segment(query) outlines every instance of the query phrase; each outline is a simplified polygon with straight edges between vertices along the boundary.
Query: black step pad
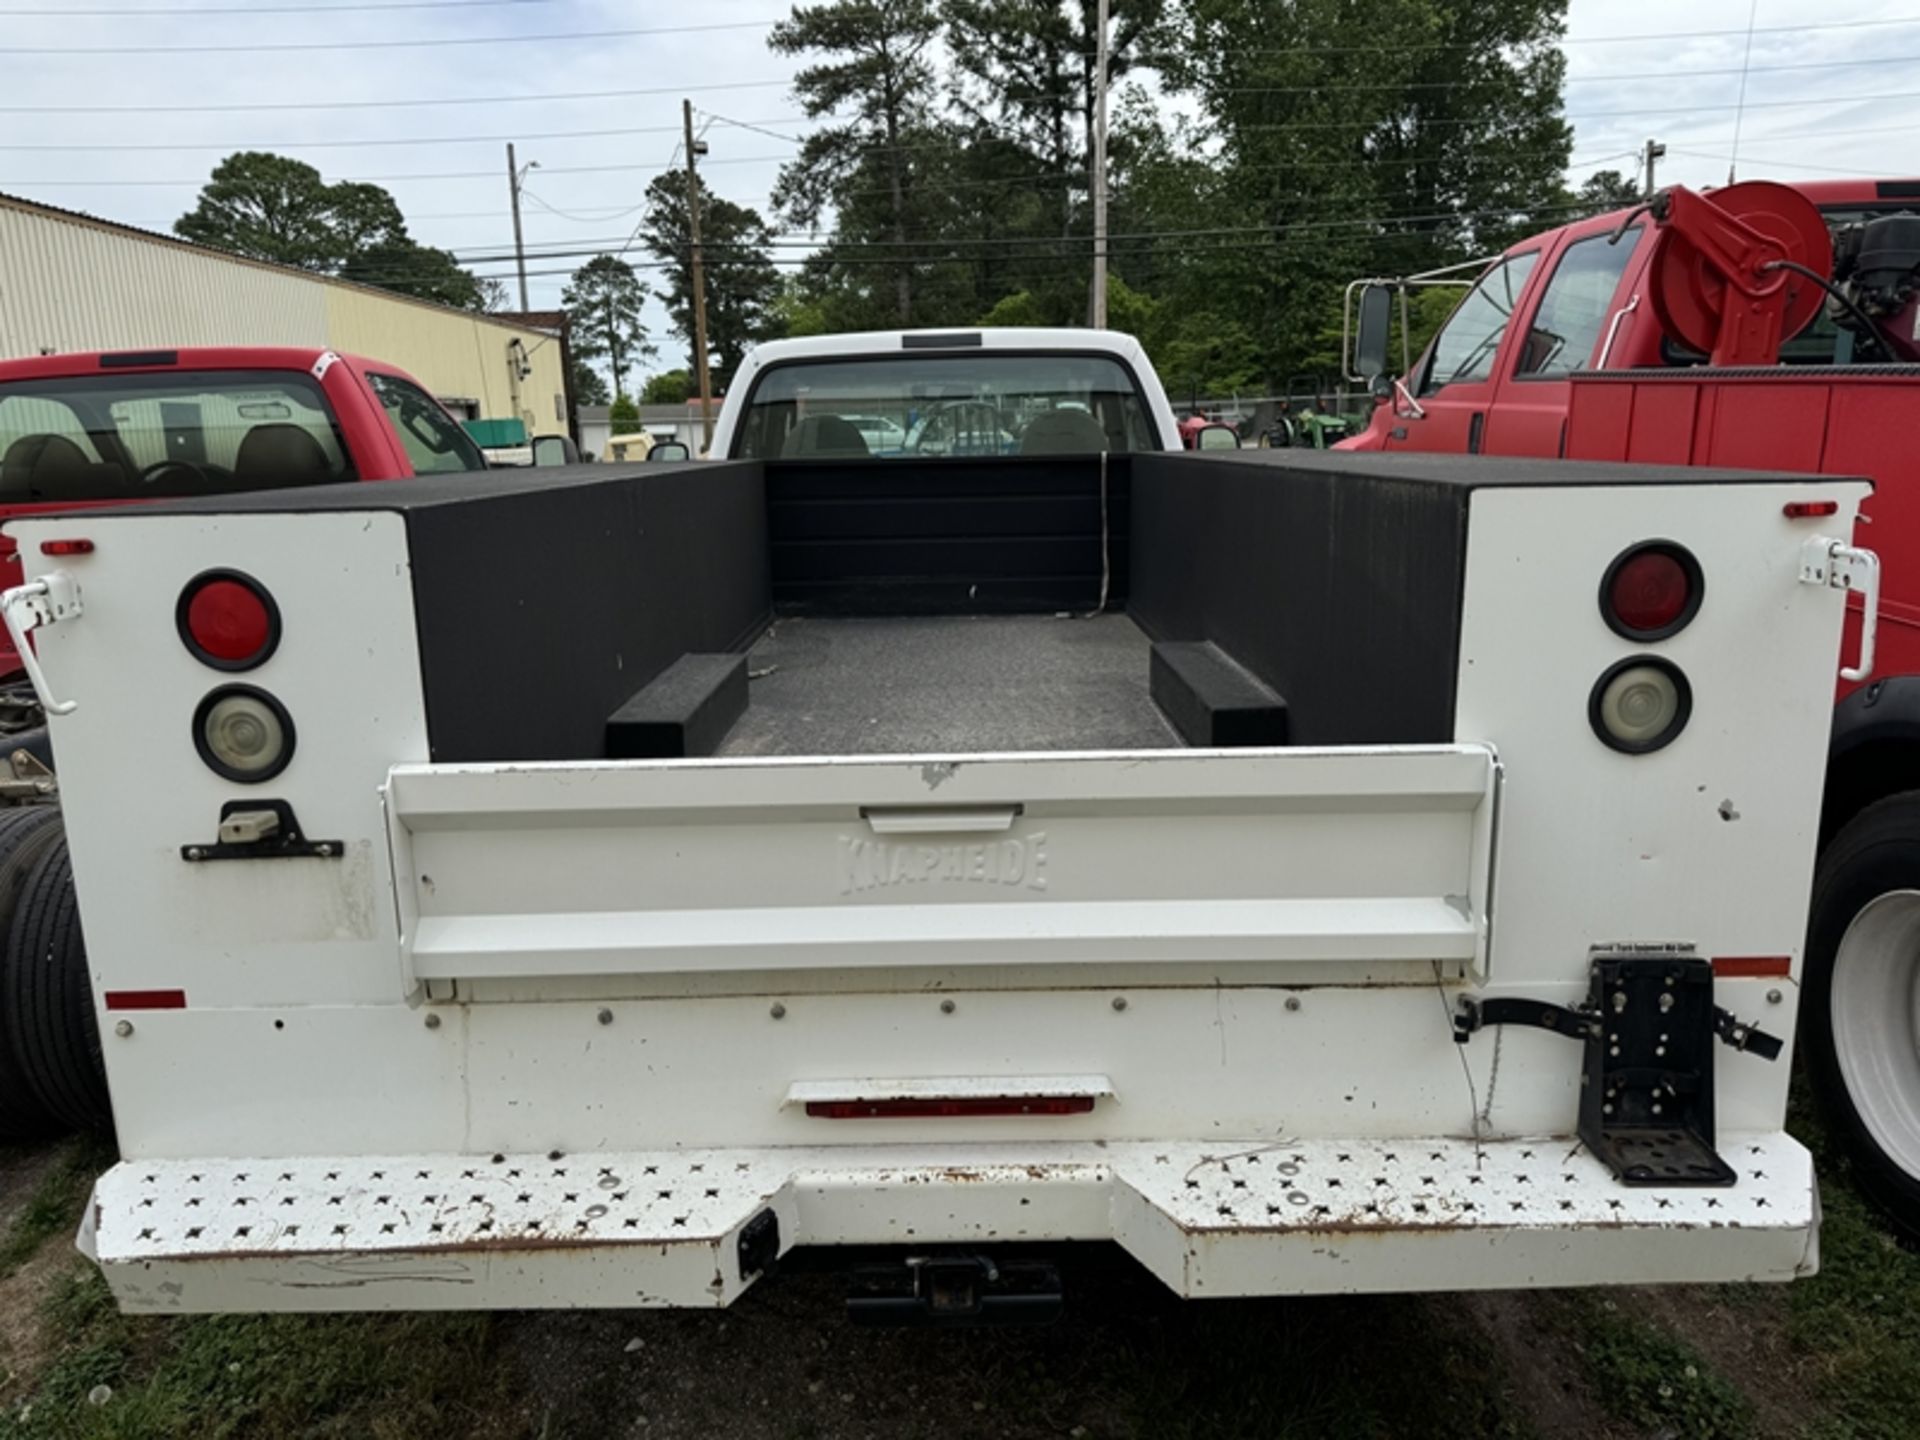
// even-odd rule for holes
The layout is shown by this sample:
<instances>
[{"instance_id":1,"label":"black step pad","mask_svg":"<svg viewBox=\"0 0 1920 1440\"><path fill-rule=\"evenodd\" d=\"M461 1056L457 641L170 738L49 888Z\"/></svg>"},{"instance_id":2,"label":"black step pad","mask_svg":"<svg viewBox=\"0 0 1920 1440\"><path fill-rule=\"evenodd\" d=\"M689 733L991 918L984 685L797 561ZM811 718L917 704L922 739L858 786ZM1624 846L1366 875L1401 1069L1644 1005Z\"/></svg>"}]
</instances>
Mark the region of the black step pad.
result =
<instances>
[{"instance_id":1,"label":"black step pad","mask_svg":"<svg viewBox=\"0 0 1920 1440\"><path fill-rule=\"evenodd\" d=\"M748 707L747 657L743 654L685 654L628 699L607 719L606 754L611 759L685 758L711 756Z\"/></svg>"},{"instance_id":2,"label":"black step pad","mask_svg":"<svg viewBox=\"0 0 1920 1440\"><path fill-rule=\"evenodd\" d=\"M1289 729L1287 702L1213 642L1165 642L1153 644L1150 665L1150 696L1189 745L1205 748L1286 745Z\"/></svg>"}]
</instances>

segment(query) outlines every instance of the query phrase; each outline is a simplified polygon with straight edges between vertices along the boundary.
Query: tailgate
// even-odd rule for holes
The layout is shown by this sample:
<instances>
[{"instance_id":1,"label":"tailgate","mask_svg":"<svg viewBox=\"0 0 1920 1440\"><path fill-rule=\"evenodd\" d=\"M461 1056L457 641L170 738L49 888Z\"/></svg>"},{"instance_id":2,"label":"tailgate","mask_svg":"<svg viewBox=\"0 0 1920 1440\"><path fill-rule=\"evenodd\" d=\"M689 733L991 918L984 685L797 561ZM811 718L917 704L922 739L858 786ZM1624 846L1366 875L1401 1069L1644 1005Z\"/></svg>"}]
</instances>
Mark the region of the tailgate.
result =
<instances>
[{"instance_id":1,"label":"tailgate","mask_svg":"<svg viewBox=\"0 0 1920 1440\"><path fill-rule=\"evenodd\" d=\"M1392 970L1483 972L1498 763L1490 748L1469 745L1382 749L1276 750L395 767L386 791L410 982L702 973L1172 963L1331 967L1354 978Z\"/></svg>"}]
</instances>

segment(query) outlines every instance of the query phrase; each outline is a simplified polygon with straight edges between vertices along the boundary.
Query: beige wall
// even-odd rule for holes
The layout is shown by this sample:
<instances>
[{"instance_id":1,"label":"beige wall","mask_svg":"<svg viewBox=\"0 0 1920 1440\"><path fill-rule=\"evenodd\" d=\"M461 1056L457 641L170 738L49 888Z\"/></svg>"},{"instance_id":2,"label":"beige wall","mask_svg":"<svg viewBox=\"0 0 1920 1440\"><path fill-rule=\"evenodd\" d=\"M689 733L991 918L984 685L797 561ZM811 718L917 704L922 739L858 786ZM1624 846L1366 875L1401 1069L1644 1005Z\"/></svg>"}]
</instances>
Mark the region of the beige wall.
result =
<instances>
[{"instance_id":1,"label":"beige wall","mask_svg":"<svg viewBox=\"0 0 1920 1440\"><path fill-rule=\"evenodd\" d=\"M302 276L266 267L242 265L184 246L146 240L106 228L68 221L0 203L0 359L54 352L226 344L325 345L325 287Z\"/></svg>"},{"instance_id":2,"label":"beige wall","mask_svg":"<svg viewBox=\"0 0 1920 1440\"><path fill-rule=\"evenodd\" d=\"M523 330L464 313L397 300L351 286L326 285L326 344L334 349L386 360L413 374L441 399L479 401L481 418L524 418L530 435L567 433L560 341L535 331ZM510 363L509 349L517 339L523 367ZM525 379L516 378L517 368L531 368Z\"/></svg>"},{"instance_id":3,"label":"beige wall","mask_svg":"<svg viewBox=\"0 0 1920 1440\"><path fill-rule=\"evenodd\" d=\"M0 359L67 351L219 345L289 345L325 347L387 361L412 374L442 399L478 401L480 418L524 418L531 435L567 433L559 340L544 334L275 267L236 260L173 241L0 200ZM518 339L531 374L519 381L509 361L509 344Z\"/></svg>"}]
</instances>

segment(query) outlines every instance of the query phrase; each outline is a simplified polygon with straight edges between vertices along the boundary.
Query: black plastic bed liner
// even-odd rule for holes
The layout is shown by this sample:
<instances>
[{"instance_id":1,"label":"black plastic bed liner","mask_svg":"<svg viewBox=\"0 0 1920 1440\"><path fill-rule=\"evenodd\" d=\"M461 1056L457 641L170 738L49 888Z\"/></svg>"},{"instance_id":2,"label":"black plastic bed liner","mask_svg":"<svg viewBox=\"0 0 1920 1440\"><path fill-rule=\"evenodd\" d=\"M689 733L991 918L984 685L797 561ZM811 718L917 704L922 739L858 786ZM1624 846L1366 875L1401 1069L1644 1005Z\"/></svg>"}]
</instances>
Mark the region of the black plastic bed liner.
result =
<instances>
[{"instance_id":1,"label":"black plastic bed liner","mask_svg":"<svg viewBox=\"0 0 1920 1440\"><path fill-rule=\"evenodd\" d=\"M1178 748L1183 742L1151 699L1149 639L1126 615L1110 613L1091 618L1043 616L869 618L781 617L749 652L750 704L717 752L725 756L823 755Z\"/></svg>"}]
</instances>

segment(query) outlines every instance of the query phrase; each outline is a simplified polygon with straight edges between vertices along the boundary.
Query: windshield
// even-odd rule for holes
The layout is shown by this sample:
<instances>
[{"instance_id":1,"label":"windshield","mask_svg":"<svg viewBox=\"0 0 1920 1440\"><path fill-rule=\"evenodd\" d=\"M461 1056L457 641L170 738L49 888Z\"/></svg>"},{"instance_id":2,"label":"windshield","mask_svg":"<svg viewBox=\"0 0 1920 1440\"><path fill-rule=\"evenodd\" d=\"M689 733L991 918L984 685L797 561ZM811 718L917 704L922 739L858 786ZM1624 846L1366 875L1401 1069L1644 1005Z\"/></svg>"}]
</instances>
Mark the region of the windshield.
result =
<instances>
[{"instance_id":1,"label":"windshield","mask_svg":"<svg viewBox=\"0 0 1920 1440\"><path fill-rule=\"evenodd\" d=\"M775 365L758 377L732 444L733 458L840 459L1118 453L1159 448L1144 404L1127 369L1107 356L1052 354L911 355Z\"/></svg>"},{"instance_id":2,"label":"windshield","mask_svg":"<svg viewBox=\"0 0 1920 1440\"><path fill-rule=\"evenodd\" d=\"M0 503L106 501L216 494L347 481L356 477L319 384L300 372L227 372L115 374L11 383L0 389Z\"/></svg>"}]
</instances>

